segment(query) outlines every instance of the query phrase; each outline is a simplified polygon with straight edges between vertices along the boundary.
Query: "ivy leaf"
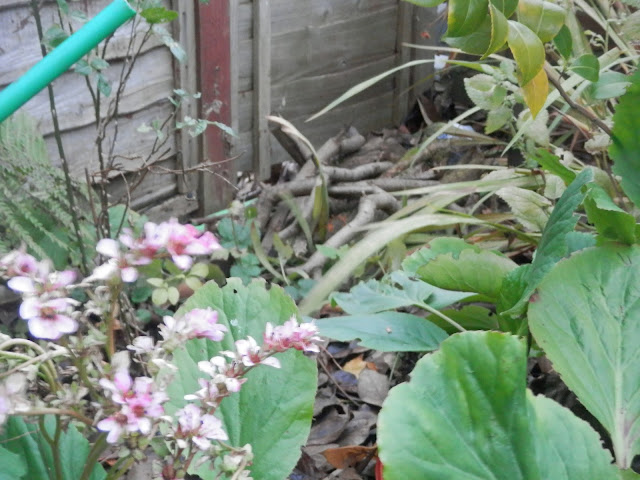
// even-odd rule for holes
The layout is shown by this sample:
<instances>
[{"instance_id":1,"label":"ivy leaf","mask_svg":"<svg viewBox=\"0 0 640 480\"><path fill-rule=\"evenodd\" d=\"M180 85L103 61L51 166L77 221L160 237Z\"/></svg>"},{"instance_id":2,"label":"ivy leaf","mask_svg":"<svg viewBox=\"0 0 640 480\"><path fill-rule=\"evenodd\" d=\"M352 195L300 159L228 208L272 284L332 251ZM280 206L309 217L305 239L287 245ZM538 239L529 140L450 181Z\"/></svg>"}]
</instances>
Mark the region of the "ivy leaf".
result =
<instances>
[{"instance_id":1,"label":"ivy leaf","mask_svg":"<svg viewBox=\"0 0 640 480\"><path fill-rule=\"evenodd\" d=\"M544 43L552 40L560 32L565 20L565 10L560 6L544 0L520 0L518 4L518 21L532 30L540 39Z\"/></svg>"},{"instance_id":2,"label":"ivy leaf","mask_svg":"<svg viewBox=\"0 0 640 480\"><path fill-rule=\"evenodd\" d=\"M587 80L593 82L597 82L599 78L599 73L600 67L598 59L594 54L584 54L575 60L569 67L569 69Z\"/></svg>"},{"instance_id":3,"label":"ivy leaf","mask_svg":"<svg viewBox=\"0 0 640 480\"><path fill-rule=\"evenodd\" d=\"M508 43L518 66L518 73L520 85L524 86L536 76L542 68L545 60L545 52L543 43L534 32L523 24L509 20L509 26Z\"/></svg>"},{"instance_id":4,"label":"ivy leaf","mask_svg":"<svg viewBox=\"0 0 640 480\"><path fill-rule=\"evenodd\" d=\"M488 0L449 0L448 19L448 26L447 35L454 37L466 36L476 31L489 15L488 10Z\"/></svg>"}]
</instances>

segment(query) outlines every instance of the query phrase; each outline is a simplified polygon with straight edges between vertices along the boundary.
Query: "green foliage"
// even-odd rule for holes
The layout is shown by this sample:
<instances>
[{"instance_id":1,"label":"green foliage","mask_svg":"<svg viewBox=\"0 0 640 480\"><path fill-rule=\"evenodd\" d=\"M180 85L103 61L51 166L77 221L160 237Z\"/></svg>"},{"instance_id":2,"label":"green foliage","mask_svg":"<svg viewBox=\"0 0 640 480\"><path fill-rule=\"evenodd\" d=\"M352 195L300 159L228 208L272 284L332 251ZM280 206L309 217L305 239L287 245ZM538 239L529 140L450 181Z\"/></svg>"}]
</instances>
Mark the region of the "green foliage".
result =
<instances>
[{"instance_id":1,"label":"green foliage","mask_svg":"<svg viewBox=\"0 0 640 480\"><path fill-rule=\"evenodd\" d=\"M31 253L40 258L50 258L60 270L70 263L77 265L81 262L69 208L63 172L50 162L42 136L38 131L34 120L23 114L16 114L0 124L0 255L18 247L23 243ZM88 224L84 224L82 231L84 241L88 244L92 243L92 231ZM76 186L73 192L78 200L87 199L87 193Z\"/></svg>"},{"instance_id":2,"label":"green foliage","mask_svg":"<svg viewBox=\"0 0 640 480\"><path fill-rule=\"evenodd\" d=\"M500 294L503 279L509 272L517 267L515 263L507 258L486 250L476 252L470 249L466 249L461 252L457 258L450 254L441 255L432 260L418 270L418 275L426 282L447 290L478 293L486 296L491 299L496 300Z\"/></svg>"},{"instance_id":3,"label":"green foliage","mask_svg":"<svg viewBox=\"0 0 640 480\"><path fill-rule=\"evenodd\" d=\"M631 77L631 83L626 92L621 98L613 117L614 122L612 142L609 153L614 162L613 172L621 177L620 184L625 193L635 205L640 205L640 157L638 153L640 149L640 116L636 113L640 99L640 70Z\"/></svg>"},{"instance_id":4,"label":"green foliage","mask_svg":"<svg viewBox=\"0 0 640 480\"><path fill-rule=\"evenodd\" d=\"M610 454L601 447L599 436L591 427L551 400L526 392L526 347L523 341L513 336L494 332L467 332L453 336L443 342L439 351L421 358L411 376L411 381L393 388L383 406L378 423L378 446L386 480L402 480L412 478L450 480L496 479L613 480L618 473L610 464Z\"/></svg>"},{"instance_id":5,"label":"green foliage","mask_svg":"<svg viewBox=\"0 0 640 480\"><path fill-rule=\"evenodd\" d=\"M300 454L300 448L305 442L310 429L317 378L316 365L299 351L288 351L279 355L283 368L277 369L263 366L253 369L247 375L247 382L238 393L223 400L217 412L224 423L231 445L239 447L251 443L255 457L251 469L252 477L258 480L281 480L291 472ZM213 308L219 312L219 322L228 328L229 332L220 343L207 340L193 340L174 354L174 362L178 367L179 373L169 387L170 403L168 410L172 412L185 405L183 397L200 389L196 379L201 375L196 362L205 361L225 350L234 350L233 342L249 335L260 341L267 321L279 326L298 312L295 304L280 287L272 286L268 291L264 282L254 281L245 287L238 279L230 279L225 287L219 288L214 282L209 282L200 289L186 302L178 313L196 308ZM217 478L215 472L205 465L191 469L205 480Z\"/></svg>"},{"instance_id":6,"label":"green foliage","mask_svg":"<svg viewBox=\"0 0 640 480\"><path fill-rule=\"evenodd\" d=\"M383 351L406 351L423 352L435 350L447 336L446 332L426 319L410 314L390 311L378 312L380 313L359 314L322 319L316 321L321 335L337 340L348 341L359 339L360 345L373 349Z\"/></svg>"},{"instance_id":7,"label":"green foliage","mask_svg":"<svg viewBox=\"0 0 640 480\"><path fill-rule=\"evenodd\" d=\"M15 480L26 480L56 478L63 480L78 480L82 476L90 449L89 441L72 425L60 433L54 452L46 438L53 439L56 431L56 419L52 416L46 416L43 420L47 435L40 430L38 425L25 422L20 416L10 416L3 427L3 431L0 435L0 458L2 466L0 473L0 479ZM99 463L95 463L90 473L89 480L102 480L106 478L106 473ZM61 478L56 475L55 462L55 455L59 458Z\"/></svg>"},{"instance_id":8,"label":"green foliage","mask_svg":"<svg viewBox=\"0 0 640 480\"><path fill-rule=\"evenodd\" d=\"M586 168L576 178L565 191L557 203L544 230L534 259L530 267L518 267L519 270L526 268L524 274L518 278L517 283L522 290L520 297L515 303L504 302L502 306L506 310L501 313L513 316L521 316L526 309L526 303L540 281L552 268L560 260L567 254L567 245L566 236L574 230L578 220L574 213L585 197L582 187L593 180L593 172ZM509 290L509 294L513 296L513 290Z\"/></svg>"},{"instance_id":9,"label":"green foliage","mask_svg":"<svg viewBox=\"0 0 640 480\"><path fill-rule=\"evenodd\" d=\"M633 457L640 453L640 377L638 373L638 346L640 342L639 303L640 282L636 269L640 267L640 246L609 245L585 250L557 265L541 282L529 305L529 322L532 333L566 383L584 405L610 433L617 464L622 469L630 468Z\"/></svg>"}]
</instances>

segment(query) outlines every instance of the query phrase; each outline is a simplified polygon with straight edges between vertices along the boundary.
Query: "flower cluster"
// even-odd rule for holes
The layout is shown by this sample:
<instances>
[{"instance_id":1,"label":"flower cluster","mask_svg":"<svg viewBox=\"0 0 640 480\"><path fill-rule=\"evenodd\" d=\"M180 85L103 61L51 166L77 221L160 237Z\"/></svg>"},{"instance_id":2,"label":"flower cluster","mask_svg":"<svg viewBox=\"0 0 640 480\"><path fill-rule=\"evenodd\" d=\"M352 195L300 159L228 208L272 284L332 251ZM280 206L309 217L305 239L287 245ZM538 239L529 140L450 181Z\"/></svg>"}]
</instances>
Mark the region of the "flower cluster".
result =
<instances>
[{"instance_id":1,"label":"flower cluster","mask_svg":"<svg viewBox=\"0 0 640 480\"><path fill-rule=\"evenodd\" d=\"M96 250L101 254L110 258L106 263L96 268L90 278L95 279L107 280L120 277L123 282L134 282L138 277L138 272L136 267L149 264L156 258L170 256L176 266L182 270L188 270L193 264L192 255L209 255L215 250L221 248L217 240L211 232L201 232L191 225L179 224L175 218L169 221L158 224L147 222L144 226L142 235L137 237L133 233L131 229L125 228L117 241L112 239L103 239L99 241Z\"/></svg>"},{"instance_id":2,"label":"flower cluster","mask_svg":"<svg viewBox=\"0 0 640 480\"><path fill-rule=\"evenodd\" d=\"M317 344L321 339L318 335L318 330L314 323L305 323L299 324L294 316L293 316L281 326L274 326L268 322L266 326L263 338L263 349L281 352L293 348L300 351L317 353L320 350Z\"/></svg>"},{"instance_id":3,"label":"flower cluster","mask_svg":"<svg viewBox=\"0 0 640 480\"><path fill-rule=\"evenodd\" d=\"M97 428L102 431L109 432L106 440L110 443L116 443L121 435L138 432L145 435L151 432L152 420L161 417L164 412L162 405L169 398L163 391L154 391L154 380L148 377L138 377L133 380L127 370L122 370L115 373L113 380L101 379L99 384L110 393L111 399L114 403L120 406L120 411L98 422Z\"/></svg>"},{"instance_id":4,"label":"flower cluster","mask_svg":"<svg viewBox=\"0 0 640 480\"><path fill-rule=\"evenodd\" d=\"M213 415L209 414L203 414L201 408L193 404L187 404L184 408L176 412L176 416L178 420L178 427L174 435L180 448L187 448L188 444L186 440L190 438L197 447L202 450L208 450L211 446L211 440L227 441L228 437L222 426L222 421Z\"/></svg>"},{"instance_id":5,"label":"flower cluster","mask_svg":"<svg viewBox=\"0 0 640 480\"><path fill-rule=\"evenodd\" d=\"M20 316L27 321L29 330L34 337L53 340L59 339L62 335L75 332L78 328L78 323L72 316L73 308L79 303L67 296L67 290L77 277L73 270L53 271L51 263L47 261L38 262L34 257L22 251L15 251L0 259L0 273L9 278L7 285L13 290L23 295L23 301L19 310Z\"/></svg>"}]
</instances>

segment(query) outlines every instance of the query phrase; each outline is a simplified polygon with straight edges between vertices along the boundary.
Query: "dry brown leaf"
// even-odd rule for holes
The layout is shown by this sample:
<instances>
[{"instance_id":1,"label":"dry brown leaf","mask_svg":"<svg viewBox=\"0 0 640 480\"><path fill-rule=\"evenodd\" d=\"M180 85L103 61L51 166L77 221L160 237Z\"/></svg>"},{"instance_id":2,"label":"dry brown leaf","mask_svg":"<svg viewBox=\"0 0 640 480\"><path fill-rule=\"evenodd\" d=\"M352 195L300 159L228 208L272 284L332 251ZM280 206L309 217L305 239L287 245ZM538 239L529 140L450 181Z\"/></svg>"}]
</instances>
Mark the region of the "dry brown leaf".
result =
<instances>
[{"instance_id":1,"label":"dry brown leaf","mask_svg":"<svg viewBox=\"0 0 640 480\"><path fill-rule=\"evenodd\" d=\"M344 364L343 370L353 374L358 378L363 369L367 368L367 362L363 360L363 354L361 354Z\"/></svg>"},{"instance_id":2,"label":"dry brown leaf","mask_svg":"<svg viewBox=\"0 0 640 480\"><path fill-rule=\"evenodd\" d=\"M322 453L330 464L337 469L344 469L355 466L360 462L375 455L377 450L376 446L371 447L361 446L344 446L346 447L332 448L328 449L323 452Z\"/></svg>"}]
</instances>

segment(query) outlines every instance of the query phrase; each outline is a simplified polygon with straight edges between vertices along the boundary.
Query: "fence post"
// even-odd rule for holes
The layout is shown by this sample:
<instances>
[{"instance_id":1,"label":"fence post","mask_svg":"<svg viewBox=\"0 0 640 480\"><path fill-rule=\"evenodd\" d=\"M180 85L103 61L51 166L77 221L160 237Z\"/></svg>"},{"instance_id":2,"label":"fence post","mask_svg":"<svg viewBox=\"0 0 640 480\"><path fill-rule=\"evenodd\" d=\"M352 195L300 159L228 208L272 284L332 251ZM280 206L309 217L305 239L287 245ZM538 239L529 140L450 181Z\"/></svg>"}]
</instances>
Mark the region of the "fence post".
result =
<instances>
[{"instance_id":1,"label":"fence post","mask_svg":"<svg viewBox=\"0 0 640 480\"><path fill-rule=\"evenodd\" d=\"M209 4L199 4L198 25L198 53L200 80L199 90L202 94L201 101L201 118L222 123L229 126L232 122L231 107L231 32L230 3L237 0L210 0ZM203 161L215 163L210 172L200 172L199 177L198 197L200 204L200 214L205 215L227 207L234 195L236 178L235 162L229 160L231 147L225 133L214 126L210 126L203 135Z\"/></svg>"},{"instance_id":2,"label":"fence post","mask_svg":"<svg viewBox=\"0 0 640 480\"><path fill-rule=\"evenodd\" d=\"M253 132L253 169L257 181L269 178L271 173L270 134L266 116L270 114L271 108L271 11L270 0L253 0L253 89L254 93L253 102L254 125Z\"/></svg>"}]
</instances>

